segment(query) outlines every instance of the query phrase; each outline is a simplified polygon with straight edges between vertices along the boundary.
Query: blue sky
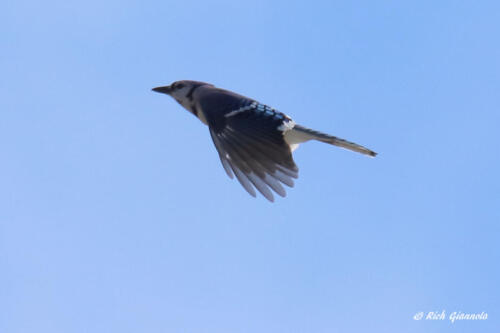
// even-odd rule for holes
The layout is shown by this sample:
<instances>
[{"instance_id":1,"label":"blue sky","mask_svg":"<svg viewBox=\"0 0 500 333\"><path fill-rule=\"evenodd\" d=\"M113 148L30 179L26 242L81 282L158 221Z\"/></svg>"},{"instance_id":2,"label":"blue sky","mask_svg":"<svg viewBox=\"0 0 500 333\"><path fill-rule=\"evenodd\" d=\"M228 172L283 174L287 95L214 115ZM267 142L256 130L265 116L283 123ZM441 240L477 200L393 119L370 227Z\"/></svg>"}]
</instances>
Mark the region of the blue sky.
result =
<instances>
[{"instance_id":1,"label":"blue sky","mask_svg":"<svg viewBox=\"0 0 500 333\"><path fill-rule=\"evenodd\" d=\"M234 332L497 332L499 327L500 180L499 135L500 111L500 5L493 1L246 1L7 1L0 6L1 47L0 118L0 332ZM301 176L285 198L271 204L261 197L254 199L224 173L206 127L168 97L153 93L150 88L181 79L201 80L242 93L285 112L301 124L363 144L380 153L375 160L317 142L302 145L294 154ZM441 311L488 312L486 322L413 321L415 312Z\"/></svg>"}]
</instances>

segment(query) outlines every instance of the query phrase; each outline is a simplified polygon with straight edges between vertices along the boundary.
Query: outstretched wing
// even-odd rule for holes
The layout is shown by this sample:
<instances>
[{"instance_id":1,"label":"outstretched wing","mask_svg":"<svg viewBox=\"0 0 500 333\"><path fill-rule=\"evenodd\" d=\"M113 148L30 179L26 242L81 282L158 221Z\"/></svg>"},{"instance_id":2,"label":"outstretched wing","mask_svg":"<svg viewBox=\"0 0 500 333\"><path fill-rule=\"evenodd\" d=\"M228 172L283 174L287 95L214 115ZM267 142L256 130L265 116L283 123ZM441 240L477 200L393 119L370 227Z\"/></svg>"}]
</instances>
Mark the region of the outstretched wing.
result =
<instances>
[{"instance_id":1,"label":"outstretched wing","mask_svg":"<svg viewBox=\"0 0 500 333\"><path fill-rule=\"evenodd\" d=\"M282 184L293 187L293 178L298 178L298 169L293 160L290 147L284 140L283 133L293 121L287 116L267 106L255 102L249 105L228 113L224 117L224 125L217 128L210 127L210 132L223 166L229 177L233 179L233 173L249 194L255 197L256 193L254 187L265 197L270 201L275 201L271 189L283 198L286 194Z\"/></svg>"}]
</instances>

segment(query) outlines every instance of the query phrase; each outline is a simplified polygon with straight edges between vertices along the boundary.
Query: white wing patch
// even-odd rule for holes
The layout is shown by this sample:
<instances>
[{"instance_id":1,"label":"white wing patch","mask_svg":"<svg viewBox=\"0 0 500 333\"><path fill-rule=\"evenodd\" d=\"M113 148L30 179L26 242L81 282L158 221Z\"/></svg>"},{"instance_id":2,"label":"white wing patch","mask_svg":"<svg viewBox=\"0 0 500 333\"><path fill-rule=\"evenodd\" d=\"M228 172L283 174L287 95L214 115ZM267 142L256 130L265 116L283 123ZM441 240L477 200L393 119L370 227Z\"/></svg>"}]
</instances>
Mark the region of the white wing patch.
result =
<instances>
[{"instance_id":1,"label":"white wing patch","mask_svg":"<svg viewBox=\"0 0 500 333\"><path fill-rule=\"evenodd\" d=\"M282 124L278 127L276 128L280 131L285 132L289 131L293 129L295 125L295 123L292 119L288 118L289 119L285 119Z\"/></svg>"},{"instance_id":2,"label":"white wing patch","mask_svg":"<svg viewBox=\"0 0 500 333\"><path fill-rule=\"evenodd\" d=\"M249 105L242 107L236 110L232 111L225 115L225 117L230 117L242 112L244 112L253 109L257 107L257 103L255 102L254 102Z\"/></svg>"}]
</instances>

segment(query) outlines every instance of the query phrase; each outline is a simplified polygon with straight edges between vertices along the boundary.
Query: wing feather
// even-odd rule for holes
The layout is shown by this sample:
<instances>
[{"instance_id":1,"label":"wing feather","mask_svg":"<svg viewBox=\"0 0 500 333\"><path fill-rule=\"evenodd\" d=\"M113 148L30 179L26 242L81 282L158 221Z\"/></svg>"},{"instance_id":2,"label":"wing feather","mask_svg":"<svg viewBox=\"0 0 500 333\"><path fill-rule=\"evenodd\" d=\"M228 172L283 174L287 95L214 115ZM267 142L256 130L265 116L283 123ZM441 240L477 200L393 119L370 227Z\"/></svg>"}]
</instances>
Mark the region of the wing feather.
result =
<instances>
[{"instance_id":1,"label":"wing feather","mask_svg":"<svg viewBox=\"0 0 500 333\"><path fill-rule=\"evenodd\" d=\"M257 112L253 110L245 110L241 112L235 113L228 118L224 126L218 126L216 129L210 126L210 133L220 157L221 162L228 176L232 178L232 172L241 184L250 195L255 196L256 194L254 187L269 201L274 201L273 191L283 197L287 195L282 183L293 188L294 184L293 178L298 178L298 169L293 160L290 147L285 141L282 132L279 128L287 117L280 113L267 111L269 112Z\"/></svg>"}]
</instances>

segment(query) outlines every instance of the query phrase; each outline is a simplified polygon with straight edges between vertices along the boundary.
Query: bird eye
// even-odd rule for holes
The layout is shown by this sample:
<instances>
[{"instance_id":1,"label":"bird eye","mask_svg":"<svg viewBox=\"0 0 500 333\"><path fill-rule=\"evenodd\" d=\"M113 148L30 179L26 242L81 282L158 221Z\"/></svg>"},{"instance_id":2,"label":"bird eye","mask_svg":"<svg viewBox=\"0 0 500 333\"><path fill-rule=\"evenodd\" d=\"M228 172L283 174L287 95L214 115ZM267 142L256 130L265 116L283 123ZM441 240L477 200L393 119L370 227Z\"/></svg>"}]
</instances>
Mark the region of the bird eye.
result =
<instances>
[{"instance_id":1,"label":"bird eye","mask_svg":"<svg viewBox=\"0 0 500 333\"><path fill-rule=\"evenodd\" d=\"M182 88L185 86L183 83L176 82L171 85L171 89L174 91Z\"/></svg>"}]
</instances>

